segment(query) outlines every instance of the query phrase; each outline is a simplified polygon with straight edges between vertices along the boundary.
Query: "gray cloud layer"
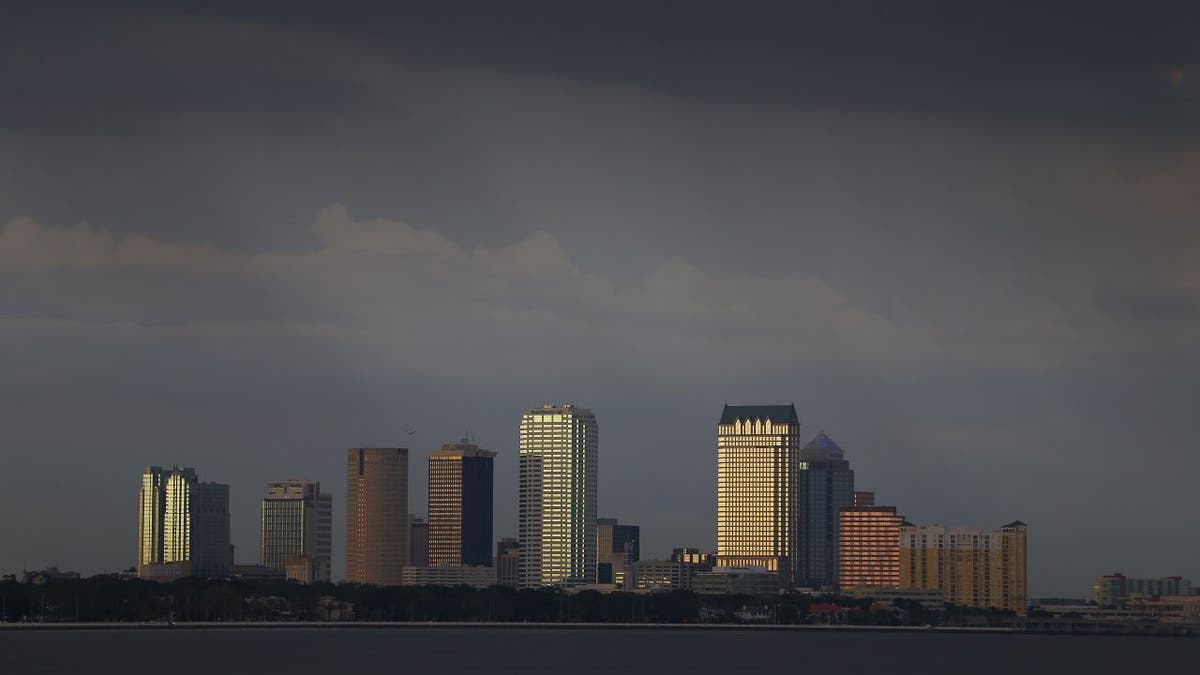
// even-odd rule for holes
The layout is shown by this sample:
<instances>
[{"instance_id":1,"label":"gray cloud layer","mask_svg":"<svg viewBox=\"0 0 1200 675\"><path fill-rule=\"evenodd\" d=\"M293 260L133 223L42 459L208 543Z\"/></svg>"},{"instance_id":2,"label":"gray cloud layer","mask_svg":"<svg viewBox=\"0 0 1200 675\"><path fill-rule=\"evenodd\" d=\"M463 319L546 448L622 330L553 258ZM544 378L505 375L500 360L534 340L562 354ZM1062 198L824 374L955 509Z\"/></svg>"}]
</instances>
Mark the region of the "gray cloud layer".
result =
<instances>
[{"instance_id":1,"label":"gray cloud layer","mask_svg":"<svg viewBox=\"0 0 1200 675\"><path fill-rule=\"evenodd\" d=\"M440 10L333 17L302 5L287 19L209 5L192 13L141 11L32 15L0 54L0 362L1 512L26 514L0 522L0 570L51 563L99 571L129 564L137 472L147 463L190 463L207 479L232 482L239 559L256 556L256 502L262 481L298 476L321 479L340 495L342 447L396 441L414 425L413 510L423 511L423 453L470 430L499 454L497 534L515 532L515 419L524 406L567 399L595 409L602 429L602 511L642 523L647 553L713 543L713 425L721 403L795 401L810 432L824 426L848 451L862 484L915 520L993 527L1018 517L1032 525L1033 592L1085 594L1091 576L1119 568L1135 574L1187 573L1200 552L1183 515L1196 512L1194 389L1200 309L1200 147L1195 136L1194 17L1148 13L1120 25L1097 13L1091 30L1063 35L1020 17L824 15L790 23L769 15L597 9L503 22L489 9L455 19ZM1100 49L1115 33L1154 37ZM812 40L786 39L791 24Z\"/></svg>"}]
</instances>

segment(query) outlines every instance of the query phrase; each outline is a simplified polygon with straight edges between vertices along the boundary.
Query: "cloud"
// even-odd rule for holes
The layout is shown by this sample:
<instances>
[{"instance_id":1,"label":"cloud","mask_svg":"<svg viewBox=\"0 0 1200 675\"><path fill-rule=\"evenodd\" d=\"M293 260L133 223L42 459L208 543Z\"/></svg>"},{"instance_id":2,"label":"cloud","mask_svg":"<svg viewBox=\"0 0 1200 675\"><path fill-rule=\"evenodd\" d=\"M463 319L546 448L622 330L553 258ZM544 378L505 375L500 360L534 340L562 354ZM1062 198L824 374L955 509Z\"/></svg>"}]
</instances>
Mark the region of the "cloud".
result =
<instances>
[{"instance_id":1,"label":"cloud","mask_svg":"<svg viewBox=\"0 0 1200 675\"><path fill-rule=\"evenodd\" d=\"M315 245L308 250L237 253L206 243L167 242L136 235L120 235L85 224L59 228L21 217L0 228L0 316L50 331L65 325L78 337L82 326L143 327L145 339L180 340L187 334L220 336L225 349L266 351L282 335L319 345L323 357L353 368L388 368L437 376L502 375L556 361L562 370L600 368L610 374L643 372L680 373L702 366L713 373L759 374L819 367L893 371L946 365L977 370L1032 372L1093 365L1137 342L1122 321L1134 303L1158 303L1154 290L1063 290L1055 296L1013 303L995 302L968 315L917 306L889 315L873 310L818 278L790 269L753 272L752 263L716 273L675 255L661 262L643 279L622 283L581 266L558 238L541 231L512 242L467 249L439 232L388 219L355 219L346 206L336 205L318 212L312 228ZM1181 298L1173 295L1167 308L1179 307ZM241 329L245 341L229 341Z\"/></svg>"},{"instance_id":2,"label":"cloud","mask_svg":"<svg viewBox=\"0 0 1200 675\"><path fill-rule=\"evenodd\" d=\"M0 232L0 274L10 292L0 292L0 308L9 321L27 320L47 330L68 325L73 333L85 324L146 328L227 332L243 325L248 336L263 335L265 326L304 326L303 332L337 336L345 355L406 367L478 370L529 362L582 349L618 363L631 354L644 361L639 367L660 367L681 357L720 360L720 354L739 353L737 368L772 368L778 354L796 349L795 359L860 358L875 361L896 356L871 350L898 343L903 331L887 320L856 306L822 281L793 272L756 277L713 274L677 257L664 261L641 283L624 285L580 267L558 239L542 231L513 243L467 250L437 232L390 219L356 220L343 205L321 210L312 229L318 246L300 252L233 253L205 243L170 243L134 235L119 236L87 224L56 228L25 217L8 222Z\"/></svg>"}]
</instances>

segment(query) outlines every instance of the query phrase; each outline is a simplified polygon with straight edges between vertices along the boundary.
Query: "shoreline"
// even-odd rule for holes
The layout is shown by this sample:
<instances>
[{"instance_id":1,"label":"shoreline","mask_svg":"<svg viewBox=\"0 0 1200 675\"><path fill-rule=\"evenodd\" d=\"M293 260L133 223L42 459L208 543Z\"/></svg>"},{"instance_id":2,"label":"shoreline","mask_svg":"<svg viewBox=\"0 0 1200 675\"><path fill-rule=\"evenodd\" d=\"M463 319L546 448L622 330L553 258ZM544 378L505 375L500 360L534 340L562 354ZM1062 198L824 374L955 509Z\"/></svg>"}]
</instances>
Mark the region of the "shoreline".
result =
<instances>
[{"instance_id":1,"label":"shoreline","mask_svg":"<svg viewBox=\"0 0 1200 675\"><path fill-rule=\"evenodd\" d=\"M363 621L344 622L217 622L92 622L16 623L0 624L0 631L79 630L168 630L294 629L315 630L347 629L428 630L451 629L495 629L518 630L526 629L577 630L675 630L807 631L932 633L1012 634L1021 632L1009 627L957 627L783 624L590 623L578 622L386 622Z\"/></svg>"}]
</instances>

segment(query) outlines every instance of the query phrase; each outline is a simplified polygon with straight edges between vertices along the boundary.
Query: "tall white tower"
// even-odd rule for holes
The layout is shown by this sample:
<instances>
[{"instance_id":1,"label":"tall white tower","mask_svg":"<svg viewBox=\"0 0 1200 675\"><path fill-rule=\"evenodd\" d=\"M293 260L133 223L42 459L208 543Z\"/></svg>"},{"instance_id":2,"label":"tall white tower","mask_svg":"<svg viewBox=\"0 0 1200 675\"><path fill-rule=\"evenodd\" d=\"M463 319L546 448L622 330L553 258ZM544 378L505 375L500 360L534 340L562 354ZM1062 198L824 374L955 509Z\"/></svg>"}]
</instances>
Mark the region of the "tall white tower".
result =
<instances>
[{"instance_id":1,"label":"tall white tower","mask_svg":"<svg viewBox=\"0 0 1200 675\"><path fill-rule=\"evenodd\" d=\"M527 588L578 582L589 583L596 580L596 549L598 466L597 422L591 411L568 404L556 405L548 404L522 413L519 437L520 478L519 499L520 585Z\"/></svg>"}]
</instances>

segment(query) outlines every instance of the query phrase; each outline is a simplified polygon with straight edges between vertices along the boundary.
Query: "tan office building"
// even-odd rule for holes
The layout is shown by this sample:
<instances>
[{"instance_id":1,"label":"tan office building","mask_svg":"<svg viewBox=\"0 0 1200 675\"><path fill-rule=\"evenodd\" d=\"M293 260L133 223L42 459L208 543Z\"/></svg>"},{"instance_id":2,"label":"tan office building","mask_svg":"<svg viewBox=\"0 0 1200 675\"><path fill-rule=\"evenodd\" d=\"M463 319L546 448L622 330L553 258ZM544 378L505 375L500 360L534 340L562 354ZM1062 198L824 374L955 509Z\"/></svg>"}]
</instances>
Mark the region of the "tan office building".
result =
<instances>
[{"instance_id":1,"label":"tan office building","mask_svg":"<svg viewBox=\"0 0 1200 675\"><path fill-rule=\"evenodd\" d=\"M266 484L266 492L261 504L260 541L259 563L264 566L288 571L288 579L305 583L330 580L332 524L332 495L321 491L319 482L307 480L272 481Z\"/></svg>"},{"instance_id":2,"label":"tan office building","mask_svg":"<svg viewBox=\"0 0 1200 675\"><path fill-rule=\"evenodd\" d=\"M402 585L402 570L409 558L408 481L408 450L404 448L352 448L347 451L347 507L346 579L351 582L381 585Z\"/></svg>"},{"instance_id":3,"label":"tan office building","mask_svg":"<svg viewBox=\"0 0 1200 675\"><path fill-rule=\"evenodd\" d=\"M798 485L801 454L800 424L794 405L725 406L717 430L717 567L759 567L776 574L784 586L791 586L798 547Z\"/></svg>"},{"instance_id":4,"label":"tan office building","mask_svg":"<svg viewBox=\"0 0 1200 675\"><path fill-rule=\"evenodd\" d=\"M997 608L1024 614L1028 597L1027 574L1027 526L1018 520L995 531L987 532L974 529L905 525L900 528L900 587L907 589L938 589L943 592L947 603L979 608Z\"/></svg>"},{"instance_id":5,"label":"tan office building","mask_svg":"<svg viewBox=\"0 0 1200 675\"><path fill-rule=\"evenodd\" d=\"M838 576L840 588L845 591L856 589L898 589L900 585L900 531L903 521L895 507L875 505L872 492L854 492L854 504L839 511L839 565Z\"/></svg>"}]
</instances>

